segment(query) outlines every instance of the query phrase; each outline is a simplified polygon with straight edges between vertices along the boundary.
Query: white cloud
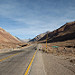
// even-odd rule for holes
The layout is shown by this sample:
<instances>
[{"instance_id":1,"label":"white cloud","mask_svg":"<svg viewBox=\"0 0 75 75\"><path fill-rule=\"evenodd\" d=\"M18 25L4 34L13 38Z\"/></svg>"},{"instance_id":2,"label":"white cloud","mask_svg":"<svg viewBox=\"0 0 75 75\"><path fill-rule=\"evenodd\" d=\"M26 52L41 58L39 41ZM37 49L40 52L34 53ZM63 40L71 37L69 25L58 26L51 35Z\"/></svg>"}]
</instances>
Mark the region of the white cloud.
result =
<instances>
[{"instance_id":1,"label":"white cloud","mask_svg":"<svg viewBox=\"0 0 75 75\"><path fill-rule=\"evenodd\" d=\"M52 4L48 2L45 1L46 3L44 7L44 3L42 6L40 2L40 5L38 1L38 4L36 3L31 2L31 6L30 7L29 2L24 3L20 3L20 2L15 0L15 3L13 0L11 1L5 1L8 3L0 3L0 16L2 16L4 18L9 18L11 20L16 22L16 24L14 25L12 26L16 27L16 25L18 25L20 22L21 26L24 26L21 28L16 28L16 30L12 29L7 30L7 31L12 33L16 35L22 34L23 35L27 35L25 34L30 35L36 35L40 33L42 33L49 30L51 31L59 27L65 23L70 21L74 21L75 19L75 7L70 6L67 8L68 7L62 8L56 8L53 6L51 6ZM48 5L48 6L46 5L47 3ZM55 3L54 4L55 6ZM9 25L8 26L9 28ZM27 28L24 28L25 27Z\"/></svg>"}]
</instances>

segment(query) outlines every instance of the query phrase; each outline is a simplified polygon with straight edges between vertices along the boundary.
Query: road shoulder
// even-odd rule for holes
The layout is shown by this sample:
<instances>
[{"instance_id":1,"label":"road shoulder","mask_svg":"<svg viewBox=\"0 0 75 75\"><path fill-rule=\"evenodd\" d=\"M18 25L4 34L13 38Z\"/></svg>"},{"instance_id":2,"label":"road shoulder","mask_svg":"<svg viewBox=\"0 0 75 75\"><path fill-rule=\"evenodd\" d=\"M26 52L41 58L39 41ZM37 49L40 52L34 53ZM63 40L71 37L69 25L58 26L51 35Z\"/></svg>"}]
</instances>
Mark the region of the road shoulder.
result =
<instances>
[{"instance_id":1,"label":"road shoulder","mask_svg":"<svg viewBox=\"0 0 75 75\"><path fill-rule=\"evenodd\" d=\"M35 58L30 71L29 74L30 75L46 75L46 74L43 61L42 54L39 50L38 50Z\"/></svg>"},{"instance_id":2,"label":"road shoulder","mask_svg":"<svg viewBox=\"0 0 75 75\"><path fill-rule=\"evenodd\" d=\"M52 54L42 53L43 55L43 57L45 68L47 75L75 75L75 65L70 63L69 61L64 59L64 57L60 55L58 56Z\"/></svg>"}]
</instances>

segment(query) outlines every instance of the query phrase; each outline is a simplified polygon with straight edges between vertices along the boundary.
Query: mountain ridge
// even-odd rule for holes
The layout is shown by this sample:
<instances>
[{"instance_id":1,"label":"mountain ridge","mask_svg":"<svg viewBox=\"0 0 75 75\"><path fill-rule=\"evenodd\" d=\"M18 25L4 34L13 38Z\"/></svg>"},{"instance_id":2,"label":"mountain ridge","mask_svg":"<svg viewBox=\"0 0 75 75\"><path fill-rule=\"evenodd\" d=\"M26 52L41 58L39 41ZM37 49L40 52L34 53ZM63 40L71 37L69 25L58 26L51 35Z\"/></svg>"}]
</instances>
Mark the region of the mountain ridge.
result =
<instances>
[{"instance_id":1,"label":"mountain ridge","mask_svg":"<svg viewBox=\"0 0 75 75\"><path fill-rule=\"evenodd\" d=\"M45 42L46 38L46 37L48 34L48 42L53 42L64 41L72 39L75 39L75 21L71 22L69 22L65 24L59 28L47 34L43 37L38 41L41 41ZM44 40L45 41L43 41L43 40Z\"/></svg>"},{"instance_id":2,"label":"mountain ridge","mask_svg":"<svg viewBox=\"0 0 75 75\"><path fill-rule=\"evenodd\" d=\"M20 43L22 42L15 37L9 33L4 30L4 29L0 27L0 49L9 48L13 48L17 47L19 43Z\"/></svg>"},{"instance_id":3,"label":"mountain ridge","mask_svg":"<svg viewBox=\"0 0 75 75\"><path fill-rule=\"evenodd\" d=\"M0 42L11 42L16 43L20 42L17 38L13 36L9 33L4 30L4 29L0 27Z\"/></svg>"},{"instance_id":4,"label":"mountain ridge","mask_svg":"<svg viewBox=\"0 0 75 75\"><path fill-rule=\"evenodd\" d=\"M46 42L47 35L48 35L48 40L47 40L49 43L52 42L59 42L69 40L75 39L75 21L71 22L69 22L63 25L57 29L53 31L49 32L46 34L46 33L41 37L40 38L41 34L37 35L36 37L31 40L30 39L30 43L31 41L36 42Z\"/></svg>"},{"instance_id":5,"label":"mountain ridge","mask_svg":"<svg viewBox=\"0 0 75 75\"><path fill-rule=\"evenodd\" d=\"M46 31L48 32L42 33L38 35L34 38L29 41L29 42L33 42L37 41L43 37L45 35L51 31Z\"/></svg>"}]
</instances>

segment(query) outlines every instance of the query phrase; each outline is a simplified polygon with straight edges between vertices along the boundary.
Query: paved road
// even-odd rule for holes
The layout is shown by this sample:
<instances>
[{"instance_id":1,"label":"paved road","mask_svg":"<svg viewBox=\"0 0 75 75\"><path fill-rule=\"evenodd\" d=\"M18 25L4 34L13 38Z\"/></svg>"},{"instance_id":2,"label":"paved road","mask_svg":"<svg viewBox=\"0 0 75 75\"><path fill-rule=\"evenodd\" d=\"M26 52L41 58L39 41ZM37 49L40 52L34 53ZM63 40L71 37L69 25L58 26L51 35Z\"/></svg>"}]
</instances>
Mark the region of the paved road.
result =
<instances>
[{"instance_id":1,"label":"paved road","mask_svg":"<svg viewBox=\"0 0 75 75\"><path fill-rule=\"evenodd\" d=\"M70 63L71 62L62 59L62 55L61 57L59 56L55 56L51 54L44 53L38 49L42 47L41 46L40 44L38 45L33 45L27 48L21 49L23 50L9 52L7 53L0 54L0 75L25 75L25 74L27 71L28 66L32 59L32 58L36 51L35 50L36 46L37 48L37 52L35 56L34 60L30 68L29 74L27 75L75 75L75 65Z\"/></svg>"},{"instance_id":2,"label":"paved road","mask_svg":"<svg viewBox=\"0 0 75 75\"><path fill-rule=\"evenodd\" d=\"M61 56L56 56L52 54L48 54L44 52L43 52L40 50L38 50L35 58L31 68L30 73L29 75L75 75L75 65L69 62L69 60L66 60L62 57L64 56L59 55ZM38 49L41 48L41 45L37 45L39 46Z\"/></svg>"},{"instance_id":3,"label":"paved road","mask_svg":"<svg viewBox=\"0 0 75 75\"><path fill-rule=\"evenodd\" d=\"M7 53L0 54L0 61L1 59L0 64L0 75L24 75L25 70L26 72L27 67L29 64L34 54L35 50L35 46L31 46L22 50L9 52ZM3 60L2 61L2 59L3 59Z\"/></svg>"}]
</instances>

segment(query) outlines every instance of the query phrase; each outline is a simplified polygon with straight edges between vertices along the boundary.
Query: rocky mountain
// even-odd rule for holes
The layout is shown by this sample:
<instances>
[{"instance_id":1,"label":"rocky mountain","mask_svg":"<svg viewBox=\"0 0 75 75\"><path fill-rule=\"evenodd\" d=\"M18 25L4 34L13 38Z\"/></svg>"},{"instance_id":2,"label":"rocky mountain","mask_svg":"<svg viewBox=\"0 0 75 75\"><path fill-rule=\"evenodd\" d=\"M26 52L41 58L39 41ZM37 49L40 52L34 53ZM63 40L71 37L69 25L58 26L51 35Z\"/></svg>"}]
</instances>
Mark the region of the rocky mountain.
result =
<instances>
[{"instance_id":1,"label":"rocky mountain","mask_svg":"<svg viewBox=\"0 0 75 75\"><path fill-rule=\"evenodd\" d=\"M43 37L48 33L50 32L48 30L47 32L37 35L37 36L29 41L29 42L33 42L37 41Z\"/></svg>"},{"instance_id":2,"label":"rocky mountain","mask_svg":"<svg viewBox=\"0 0 75 75\"><path fill-rule=\"evenodd\" d=\"M21 41L26 43L30 41L30 39L25 39L21 40Z\"/></svg>"},{"instance_id":3,"label":"rocky mountain","mask_svg":"<svg viewBox=\"0 0 75 75\"><path fill-rule=\"evenodd\" d=\"M21 41L17 39L17 38L13 36L9 33L5 31L5 30L0 27L0 49L9 48L16 48L17 47L20 42L21 44Z\"/></svg>"},{"instance_id":4,"label":"rocky mountain","mask_svg":"<svg viewBox=\"0 0 75 75\"><path fill-rule=\"evenodd\" d=\"M16 43L20 42L17 38L13 36L9 33L5 31L5 30L0 27L0 43L9 42Z\"/></svg>"},{"instance_id":5,"label":"rocky mountain","mask_svg":"<svg viewBox=\"0 0 75 75\"><path fill-rule=\"evenodd\" d=\"M59 28L51 32L50 32L43 37L40 39L39 40L39 41L44 42L46 41L46 38L48 34L48 42L57 42L69 40L75 39L75 21L73 22L71 22L67 23Z\"/></svg>"}]
</instances>

